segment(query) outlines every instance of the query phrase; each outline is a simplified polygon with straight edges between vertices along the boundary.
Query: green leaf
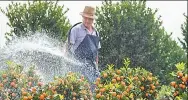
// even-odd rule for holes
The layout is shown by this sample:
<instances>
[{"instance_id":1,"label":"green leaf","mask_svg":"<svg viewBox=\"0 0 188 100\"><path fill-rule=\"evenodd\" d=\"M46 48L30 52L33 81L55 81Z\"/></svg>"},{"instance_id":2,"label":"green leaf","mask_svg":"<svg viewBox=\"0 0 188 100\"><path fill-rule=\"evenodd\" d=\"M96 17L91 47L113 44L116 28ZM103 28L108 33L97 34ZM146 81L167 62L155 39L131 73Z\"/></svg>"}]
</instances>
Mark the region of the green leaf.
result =
<instances>
[{"instance_id":1,"label":"green leaf","mask_svg":"<svg viewBox=\"0 0 188 100\"><path fill-rule=\"evenodd\" d=\"M182 63L178 63L175 65L178 70L179 71L183 71L185 67L184 68L185 64L186 63L180 62Z\"/></svg>"}]
</instances>

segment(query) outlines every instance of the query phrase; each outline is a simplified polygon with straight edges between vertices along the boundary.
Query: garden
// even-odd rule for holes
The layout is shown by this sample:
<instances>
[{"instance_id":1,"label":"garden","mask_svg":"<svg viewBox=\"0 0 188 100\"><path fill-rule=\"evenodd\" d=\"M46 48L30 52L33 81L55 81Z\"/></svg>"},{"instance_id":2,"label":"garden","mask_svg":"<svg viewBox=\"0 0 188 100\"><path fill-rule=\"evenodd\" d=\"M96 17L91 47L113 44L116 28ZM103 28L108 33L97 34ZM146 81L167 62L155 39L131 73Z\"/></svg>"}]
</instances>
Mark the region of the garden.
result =
<instances>
[{"instance_id":1,"label":"garden","mask_svg":"<svg viewBox=\"0 0 188 100\"><path fill-rule=\"evenodd\" d=\"M65 14L69 11L63 6L58 5L58 1L47 1L35 0L24 4L11 2L5 11L0 7L1 12L10 20L7 24L10 28L10 32L5 32L6 43L5 47L0 48L0 100L187 100L188 96L188 85L187 48L187 15L184 14L185 20L181 27L183 39L179 39L180 45L174 40L171 37L165 30L160 19L154 17L157 11L146 7L146 1L139 1L123 0L114 4L112 1L103 1L102 6L96 8L96 15L97 17L95 25L100 34L101 39L100 40L102 47L99 51L99 62L98 66L100 70L100 76L92 83L96 86L93 92L91 90L91 86L87 78L83 75L77 72L76 68L69 67L75 64L76 66L85 69L82 65L77 62L72 61L72 59L62 54L64 49L63 44L66 43L67 33L72 26Z\"/></svg>"}]
</instances>

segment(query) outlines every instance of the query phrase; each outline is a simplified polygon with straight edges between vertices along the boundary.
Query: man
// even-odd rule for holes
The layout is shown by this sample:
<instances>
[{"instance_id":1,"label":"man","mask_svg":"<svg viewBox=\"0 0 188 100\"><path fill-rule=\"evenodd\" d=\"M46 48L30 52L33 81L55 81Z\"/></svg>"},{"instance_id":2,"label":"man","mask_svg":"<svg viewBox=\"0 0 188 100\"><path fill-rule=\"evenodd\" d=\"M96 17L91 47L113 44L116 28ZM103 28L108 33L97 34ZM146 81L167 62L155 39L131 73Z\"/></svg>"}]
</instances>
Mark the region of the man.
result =
<instances>
[{"instance_id":1,"label":"man","mask_svg":"<svg viewBox=\"0 0 188 100\"><path fill-rule=\"evenodd\" d=\"M84 63L85 67L86 68L81 69L82 74L88 79L90 83L94 82L97 77L99 76L99 72L97 64L98 64L98 49L101 48L99 40L99 34L96 30L93 25L92 26L95 16L95 8L94 8L90 6L85 6L84 11L79 14L83 17L82 23L77 24L73 26L70 30L69 41L68 39L69 49L70 51L75 57L77 59L81 62Z\"/></svg>"}]
</instances>

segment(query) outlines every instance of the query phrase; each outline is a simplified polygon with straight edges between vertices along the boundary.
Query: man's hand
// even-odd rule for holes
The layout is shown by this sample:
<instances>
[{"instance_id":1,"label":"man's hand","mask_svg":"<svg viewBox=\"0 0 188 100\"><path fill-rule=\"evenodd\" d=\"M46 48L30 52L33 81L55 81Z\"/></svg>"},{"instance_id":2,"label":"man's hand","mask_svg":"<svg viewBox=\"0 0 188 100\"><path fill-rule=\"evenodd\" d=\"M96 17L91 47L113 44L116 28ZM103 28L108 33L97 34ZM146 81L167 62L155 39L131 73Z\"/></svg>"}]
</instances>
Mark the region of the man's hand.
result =
<instances>
[{"instance_id":1,"label":"man's hand","mask_svg":"<svg viewBox=\"0 0 188 100\"><path fill-rule=\"evenodd\" d=\"M98 55L96 58L96 64L98 64Z\"/></svg>"}]
</instances>

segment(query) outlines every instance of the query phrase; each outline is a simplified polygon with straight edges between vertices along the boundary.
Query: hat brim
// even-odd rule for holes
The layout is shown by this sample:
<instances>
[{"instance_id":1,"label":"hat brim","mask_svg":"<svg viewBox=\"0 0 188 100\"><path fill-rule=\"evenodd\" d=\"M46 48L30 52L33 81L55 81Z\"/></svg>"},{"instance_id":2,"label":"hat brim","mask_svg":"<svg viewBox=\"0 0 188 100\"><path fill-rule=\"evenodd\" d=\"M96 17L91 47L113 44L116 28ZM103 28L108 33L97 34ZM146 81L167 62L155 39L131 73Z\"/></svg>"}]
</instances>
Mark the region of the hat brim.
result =
<instances>
[{"instance_id":1,"label":"hat brim","mask_svg":"<svg viewBox=\"0 0 188 100\"><path fill-rule=\"evenodd\" d=\"M81 15L88 18L94 19L95 17L96 16L91 16L82 12L79 14Z\"/></svg>"}]
</instances>

